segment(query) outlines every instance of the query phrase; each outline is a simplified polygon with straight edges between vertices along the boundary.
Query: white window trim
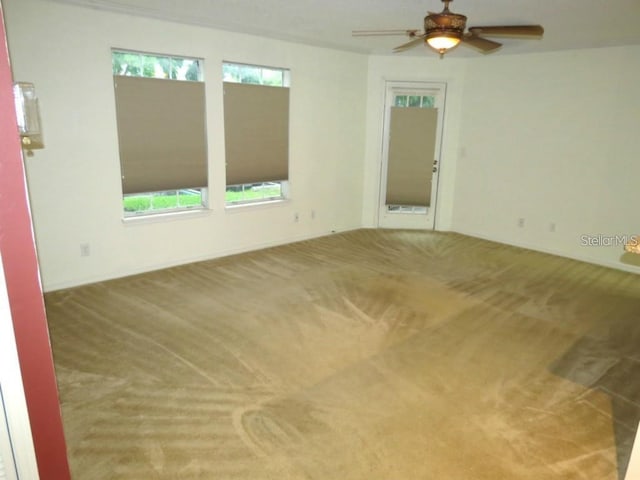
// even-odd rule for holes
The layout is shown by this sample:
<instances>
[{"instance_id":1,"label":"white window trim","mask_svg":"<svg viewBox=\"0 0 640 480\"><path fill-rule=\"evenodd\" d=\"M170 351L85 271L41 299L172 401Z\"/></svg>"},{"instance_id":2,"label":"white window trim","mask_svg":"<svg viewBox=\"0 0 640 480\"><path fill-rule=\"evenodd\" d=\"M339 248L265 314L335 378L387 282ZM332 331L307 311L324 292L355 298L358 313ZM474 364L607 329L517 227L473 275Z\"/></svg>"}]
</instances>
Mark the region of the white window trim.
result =
<instances>
[{"instance_id":1,"label":"white window trim","mask_svg":"<svg viewBox=\"0 0 640 480\"><path fill-rule=\"evenodd\" d=\"M224 207L226 213L236 213L254 210L278 207L279 206L286 205L292 201L288 198L282 198L284 199L270 200L261 202L257 201L249 203L244 203L228 204Z\"/></svg>"},{"instance_id":2,"label":"white window trim","mask_svg":"<svg viewBox=\"0 0 640 480\"><path fill-rule=\"evenodd\" d=\"M130 226L155 223L163 223L169 220L184 220L207 216L211 215L212 210L207 207L197 208L198 209L164 211L160 213L139 214L134 216L127 216L122 218L122 223L126 226Z\"/></svg>"}]
</instances>

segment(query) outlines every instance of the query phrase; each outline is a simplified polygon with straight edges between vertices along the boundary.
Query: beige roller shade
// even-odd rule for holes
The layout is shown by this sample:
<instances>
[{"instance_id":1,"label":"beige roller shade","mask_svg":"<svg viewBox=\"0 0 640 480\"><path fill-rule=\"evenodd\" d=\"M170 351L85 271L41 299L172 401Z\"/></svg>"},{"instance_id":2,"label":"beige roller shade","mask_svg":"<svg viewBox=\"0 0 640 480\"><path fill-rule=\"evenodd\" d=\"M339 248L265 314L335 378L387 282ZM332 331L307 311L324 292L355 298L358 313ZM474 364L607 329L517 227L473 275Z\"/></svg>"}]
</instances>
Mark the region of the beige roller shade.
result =
<instances>
[{"instance_id":1,"label":"beige roller shade","mask_svg":"<svg viewBox=\"0 0 640 480\"><path fill-rule=\"evenodd\" d=\"M124 194L207 186L207 154L204 83L137 77L114 76L119 145L123 188Z\"/></svg>"},{"instance_id":2,"label":"beige roller shade","mask_svg":"<svg viewBox=\"0 0 640 480\"><path fill-rule=\"evenodd\" d=\"M289 88L224 82L224 118L226 161L226 184L231 185L288 180L289 104Z\"/></svg>"},{"instance_id":3,"label":"beige roller shade","mask_svg":"<svg viewBox=\"0 0 640 480\"><path fill-rule=\"evenodd\" d=\"M386 200L386 205L430 206L431 182L435 148L437 121L437 108L421 108L391 107Z\"/></svg>"}]
</instances>

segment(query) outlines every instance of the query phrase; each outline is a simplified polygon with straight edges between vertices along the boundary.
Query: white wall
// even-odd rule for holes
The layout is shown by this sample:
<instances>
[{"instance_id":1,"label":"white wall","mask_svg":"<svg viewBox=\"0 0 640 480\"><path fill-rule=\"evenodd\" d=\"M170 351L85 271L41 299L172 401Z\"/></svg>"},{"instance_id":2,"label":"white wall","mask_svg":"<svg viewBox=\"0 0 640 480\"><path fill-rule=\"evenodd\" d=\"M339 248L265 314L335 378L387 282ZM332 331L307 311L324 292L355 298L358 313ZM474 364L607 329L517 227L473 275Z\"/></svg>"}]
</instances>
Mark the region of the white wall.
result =
<instances>
[{"instance_id":1,"label":"white wall","mask_svg":"<svg viewBox=\"0 0 640 480\"><path fill-rule=\"evenodd\" d=\"M449 57L441 59L425 47L424 58L412 56L372 56L369 60L367 91L367 105L366 144L364 176L363 226L372 227L377 225L382 157L382 130L384 118L385 81L407 81L446 82L447 87L438 194L436 225L436 230L451 230L453 207L461 101L465 78L466 60Z\"/></svg>"},{"instance_id":2,"label":"white wall","mask_svg":"<svg viewBox=\"0 0 640 480\"><path fill-rule=\"evenodd\" d=\"M640 96L637 91L640 80L640 46L572 51L544 54L471 58L468 63L462 104L454 204L453 229L464 233L638 272L638 255L623 254L621 245L603 246L582 246L582 235L619 235L640 233L638 210L640 167ZM518 217L526 219L524 228L517 227ZM556 232L550 232L550 223L555 223Z\"/></svg>"},{"instance_id":3,"label":"white wall","mask_svg":"<svg viewBox=\"0 0 640 480\"><path fill-rule=\"evenodd\" d=\"M26 160L31 199L44 290L51 290L173 265L360 227L361 223L366 97L367 60L365 56L168 22L110 13L42 0L3 0L15 79L34 82L39 95L46 148ZM112 47L205 58L205 70L212 210L206 214L179 220L127 225L122 222L120 173L110 54ZM224 212L224 161L221 65L223 60L291 68L290 161L291 201L276 206ZM80 257L80 243L90 243L91 256ZM295 211L300 214L300 222L293 223Z\"/></svg>"},{"instance_id":4,"label":"white wall","mask_svg":"<svg viewBox=\"0 0 640 480\"><path fill-rule=\"evenodd\" d=\"M638 196L640 99L634 87L640 84L640 46L539 54L440 58L425 49L424 57L393 55L371 57L214 30L93 10L42 0L3 0L15 79L35 82L40 97L46 148L26 161L44 290L51 290L326 234L330 232L377 225L385 80L447 82L447 95L436 229L455 231L634 271L640 271L638 256L622 255L621 246L582 247L581 236L640 233L634 207ZM113 47L205 58L212 209L205 215L178 220L130 225L122 223L120 177L110 56ZM292 73L290 160L292 200L277 206L224 211L224 162L221 62L225 60L291 68ZM90 243L91 256L80 257L80 243ZM524 228L517 227L518 217L526 219ZM293 223L294 212L300 213L300 222Z\"/></svg>"},{"instance_id":5,"label":"white wall","mask_svg":"<svg viewBox=\"0 0 640 480\"><path fill-rule=\"evenodd\" d=\"M443 150L436 229L454 231L636 272L640 272L640 257L623 253L621 245L584 246L583 235L590 235L599 243L615 242L615 236L640 233L637 211L640 140L640 97L635 90L640 81L640 46L524 55L492 55L460 58L451 55L442 60L426 50L425 57L377 56L369 58L366 148L365 154L363 220L365 226L376 226L381 157L384 80L433 80L446 82L448 86ZM518 227L518 218L525 218L525 227ZM550 231L553 222L556 232Z\"/></svg>"}]
</instances>

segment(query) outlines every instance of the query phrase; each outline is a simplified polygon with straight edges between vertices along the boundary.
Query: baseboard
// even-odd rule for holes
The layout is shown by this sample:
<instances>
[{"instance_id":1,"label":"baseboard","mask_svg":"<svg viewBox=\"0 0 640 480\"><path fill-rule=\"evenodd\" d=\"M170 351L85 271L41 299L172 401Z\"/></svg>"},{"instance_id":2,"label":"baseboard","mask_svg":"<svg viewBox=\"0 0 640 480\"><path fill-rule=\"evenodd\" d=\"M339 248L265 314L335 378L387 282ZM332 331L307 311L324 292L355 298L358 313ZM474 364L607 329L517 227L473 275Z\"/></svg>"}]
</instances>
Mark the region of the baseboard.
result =
<instances>
[{"instance_id":1,"label":"baseboard","mask_svg":"<svg viewBox=\"0 0 640 480\"><path fill-rule=\"evenodd\" d=\"M186 257L176 261L170 262L164 262L151 265L147 265L124 271L114 271L99 275L81 278L64 282L60 282L43 285L43 292L51 292L114 279L165 269L196 262L207 261L243 253L309 240L338 233L337 230L332 230L302 235L295 236L268 242L262 242L242 247L222 250L214 252L209 255ZM346 228L339 230L341 232L345 232L360 229L359 225L358 227Z\"/></svg>"}]
</instances>

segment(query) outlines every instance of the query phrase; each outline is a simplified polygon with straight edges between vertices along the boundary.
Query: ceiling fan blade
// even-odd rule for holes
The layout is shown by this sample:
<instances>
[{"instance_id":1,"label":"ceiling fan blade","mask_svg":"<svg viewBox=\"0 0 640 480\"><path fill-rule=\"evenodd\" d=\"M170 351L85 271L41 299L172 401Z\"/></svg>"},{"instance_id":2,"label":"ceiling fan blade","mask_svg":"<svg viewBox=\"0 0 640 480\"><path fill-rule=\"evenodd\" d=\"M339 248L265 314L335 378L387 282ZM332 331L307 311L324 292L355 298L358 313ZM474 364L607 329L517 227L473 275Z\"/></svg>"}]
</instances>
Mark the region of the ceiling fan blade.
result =
<instances>
[{"instance_id":1,"label":"ceiling fan blade","mask_svg":"<svg viewBox=\"0 0 640 480\"><path fill-rule=\"evenodd\" d=\"M352 31L352 36L356 37L359 36L385 36L406 35L412 37L419 31L415 29L397 29L395 30L356 30Z\"/></svg>"},{"instance_id":2,"label":"ceiling fan blade","mask_svg":"<svg viewBox=\"0 0 640 480\"><path fill-rule=\"evenodd\" d=\"M469 32L476 35L495 36L542 36L544 32L544 28L540 25L519 25L517 26L514 25L510 26L477 26L469 27Z\"/></svg>"},{"instance_id":3,"label":"ceiling fan blade","mask_svg":"<svg viewBox=\"0 0 640 480\"><path fill-rule=\"evenodd\" d=\"M499 48L503 45L497 42L480 37L472 33L471 34L467 33L462 38L462 43L474 47L478 49L484 53L489 53Z\"/></svg>"},{"instance_id":4,"label":"ceiling fan blade","mask_svg":"<svg viewBox=\"0 0 640 480\"><path fill-rule=\"evenodd\" d=\"M418 45L421 43L424 43L424 35L419 35L421 36L414 36L416 37L412 40L406 43L396 47L393 49L394 53L400 52L408 49Z\"/></svg>"}]
</instances>

